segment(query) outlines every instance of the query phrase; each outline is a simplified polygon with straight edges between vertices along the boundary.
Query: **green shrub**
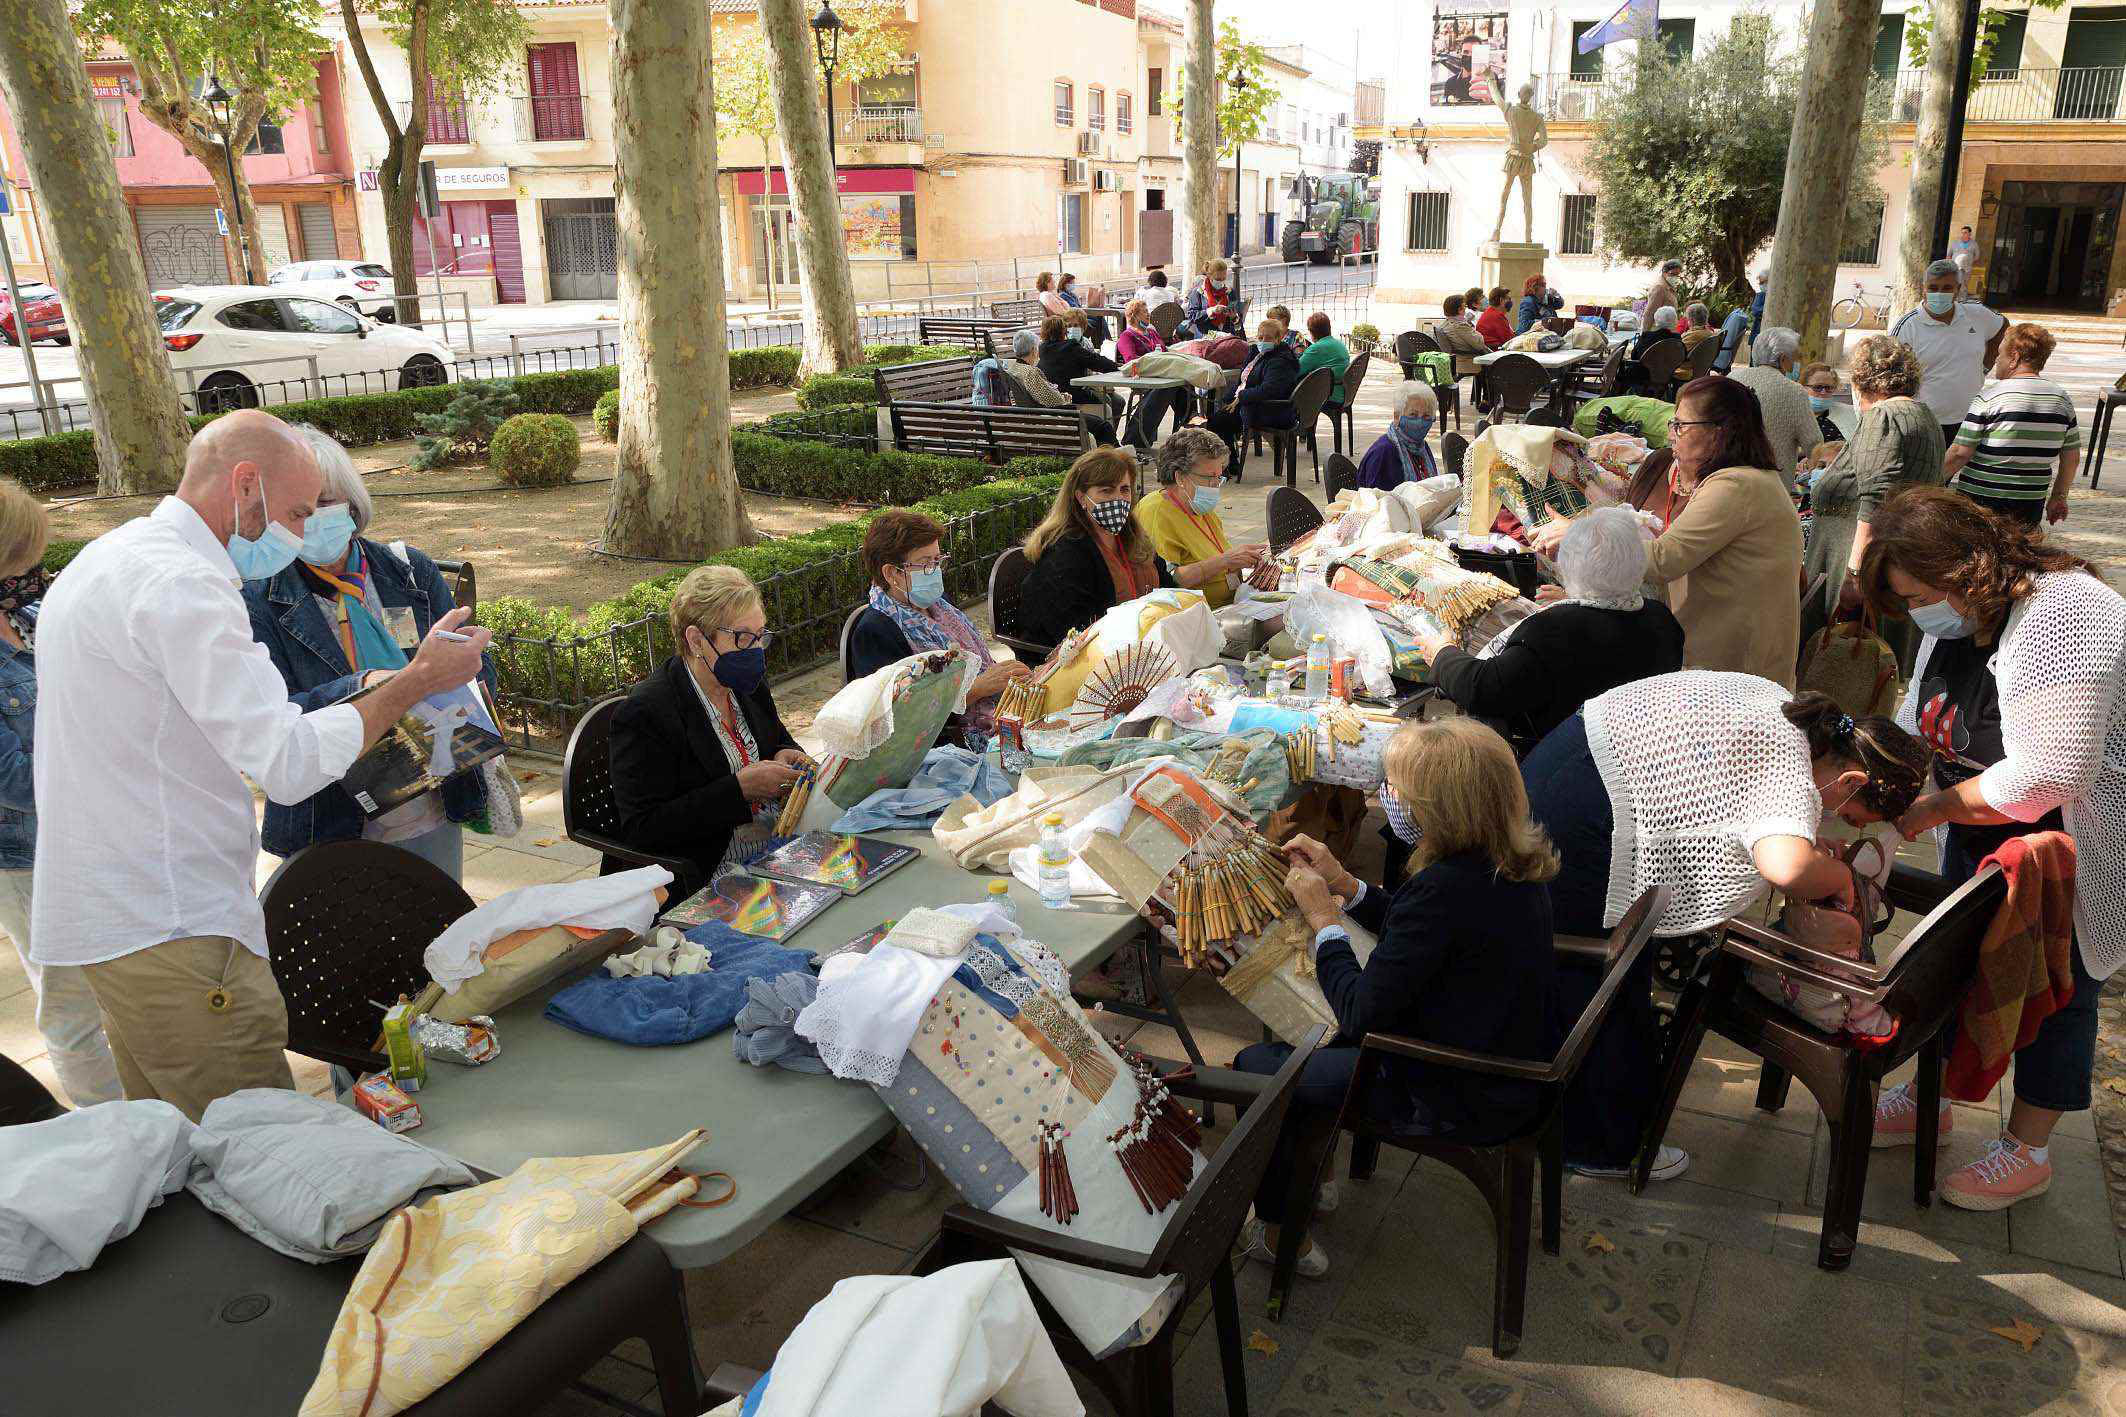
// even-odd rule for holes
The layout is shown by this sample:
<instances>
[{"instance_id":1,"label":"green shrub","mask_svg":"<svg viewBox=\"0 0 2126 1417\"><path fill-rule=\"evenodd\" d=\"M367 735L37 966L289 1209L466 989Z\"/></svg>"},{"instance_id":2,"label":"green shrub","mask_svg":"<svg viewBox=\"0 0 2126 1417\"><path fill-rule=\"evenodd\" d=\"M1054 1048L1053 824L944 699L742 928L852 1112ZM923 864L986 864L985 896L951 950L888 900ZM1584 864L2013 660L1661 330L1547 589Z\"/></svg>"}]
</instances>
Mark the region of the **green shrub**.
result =
<instances>
[{"instance_id":1,"label":"green shrub","mask_svg":"<svg viewBox=\"0 0 2126 1417\"><path fill-rule=\"evenodd\" d=\"M580 414L591 412L600 395L618 388L618 367L610 365L588 369L534 372L501 381L514 391L518 399L517 412L561 414Z\"/></svg>"},{"instance_id":2,"label":"green shrub","mask_svg":"<svg viewBox=\"0 0 2126 1417\"><path fill-rule=\"evenodd\" d=\"M420 415L416 421L421 431L410 467L417 471L427 470L484 452L498 427L519 409L520 397L507 381L470 381L456 385L448 405L439 413Z\"/></svg>"},{"instance_id":3,"label":"green shrub","mask_svg":"<svg viewBox=\"0 0 2126 1417\"><path fill-rule=\"evenodd\" d=\"M0 443L0 476L10 477L32 492L43 492L95 483L98 476L98 462L92 433L82 430Z\"/></svg>"},{"instance_id":4,"label":"green shrub","mask_svg":"<svg viewBox=\"0 0 2126 1417\"><path fill-rule=\"evenodd\" d=\"M884 344L864 346L866 367L976 357L978 352L971 347L951 345L927 345Z\"/></svg>"},{"instance_id":5,"label":"green shrub","mask_svg":"<svg viewBox=\"0 0 2126 1417\"><path fill-rule=\"evenodd\" d=\"M580 461L580 443L575 425L566 417L558 414L524 413L509 418L493 433L489 448L489 466L505 484L533 488L561 486L573 481Z\"/></svg>"},{"instance_id":6,"label":"green shrub","mask_svg":"<svg viewBox=\"0 0 2126 1417\"><path fill-rule=\"evenodd\" d=\"M797 401L800 409L813 410L835 406L856 404L873 405L877 402L876 383L871 374L866 371L860 373L826 374L815 375L798 386Z\"/></svg>"},{"instance_id":7,"label":"green shrub","mask_svg":"<svg viewBox=\"0 0 2126 1417\"><path fill-rule=\"evenodd\" d=\"M617 442L617 429L619 414L619 390L615 388L600 395L592 411L593 423L601 435L610 442Z\"/></svg>"},{"instance_id":8,"label":"green shrub","mask_svg":"<svg viewBox=\"0 0 2126 1417\"><path fill-rule=\"evenodd\" d=\"M84 540L55 539L48 542L41 565L47 572L56 573L64 569L88 543Z\"/></svg>"},{"instance_id":9,"label":"green shrub","mask_svg":"<svg viewBox=\"0 0 2126 1417\"><path fill-rule=\"evenodd\" d=\"M1377 325L1367 322L1360 322L1350 327L1349 334L1353 339L1368 341L1378 345L1382 333Z\"/></svg>"},{"instance_id":10,"label":"green shrub","mask_svg":"<svg viewBox=\"0 0 2126 1417\"><path fill-rule=\"evenodd\" d=\"M776 346L765 348L734 351L729 357L730 386L734 391L767 386L788 386L796 382L803 351L796 346Z\"/></svg>"},{"instance_id":11,"label":"green shrub","mask_svg":"<svg viewBox=\"0 0 2126 1417\"><path fill-rule=\"evenodd\" d=\"M733 434L733 453L741 487L765 494L880 505L909 505L920 500L990 482L999 476L999 469L975 460L886 451L871 454L830 444L779 438L738 428ZM833 411L844 418L855 414L867 422L876 416L870 407Z\"/></svg>"}]
</instances>

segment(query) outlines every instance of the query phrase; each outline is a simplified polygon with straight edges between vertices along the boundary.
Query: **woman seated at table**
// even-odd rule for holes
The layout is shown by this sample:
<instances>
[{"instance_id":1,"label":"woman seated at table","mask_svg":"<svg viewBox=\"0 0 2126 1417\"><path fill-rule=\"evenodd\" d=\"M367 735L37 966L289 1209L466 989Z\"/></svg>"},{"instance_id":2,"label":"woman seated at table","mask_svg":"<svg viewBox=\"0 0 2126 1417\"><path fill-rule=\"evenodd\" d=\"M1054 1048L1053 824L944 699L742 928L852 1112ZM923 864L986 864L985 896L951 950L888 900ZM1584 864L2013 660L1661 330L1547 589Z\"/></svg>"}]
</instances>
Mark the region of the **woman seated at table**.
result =
<instances>
[{"instance_id":1,"label":"woman seated at table","mask_svg":"<svg viewBox=\"0 0 2126 1417\"><path fill-rule=\"evenodd\" d=\"M1093 349L1083 310L1075 310L1062 317L1050 317L1042 322L1039 331L1038 371L1050 385L1070 399L1085 415L1103 418L1114 427L1120 414L1099 391L1077 389L1075 380L1086 375L1116 372L1120 366Z\"/></svg>"},{"instance_id":2,"label":"woman seated at table","mask_svg":"<svg viewBox=\"0 0 2126 1417\"><path fill-rule=\"evenodd\" d=\"M1407 481L1418 481L1437 475L1439 470L1427 441L1438 414L1437 392L1426 382L1412 380L1401 383L1396 394L1396 414L1389 427L1366 452L1357 471L1357 486L1389 491Z\"/></svg>"},{"instance_id":3,"label":"woman seated at table","mask_svg":"<svg viewBox=\"0 0 2126 1417\"><path fill-rule=\"evenodd\" d=\"M1124 310L1125 327L1117 343L1117 354L1120 362L1125 365L1145 354L1165 349L1166 342L1150 319L1150 306L1143 299L1133 299Z\"/></svg>"},{"instance_id":4,"label":"woman seated at table","mask_svg":"<svg viewBox=\"0 0 2126 1417\"><path fill-rule=\"evenodd\" d=\"M1225 475L1237 480L1241 475L1239 459L1240 440L1255 431L1291 429L1297 420L1292 402L1300 377L1298 357L1283 340L1283 328L1275 320L1264 320L1258 327L1254 343L1255 353L1246 368L1231 404L1205 421L1209 430L1225 441L1232 451Z\"/></svg>"},{"instance_id":5,"label":"woman seated at table","mask_svg":"<svg viewBox=\"0 0 2126 1417\"><path fill-rule=\"evenodd\" d=\"M1072 632L1092 623L1112 607L1174 582L1166 565L1155 553L1149 537L1132 515L1137 463L1128 453L1114 449L1096 449L1080 456L1068 472L1048 515L1027 537L1023 547L1031 566L1022 585L1018 625L1020 637L1051 648Z\"/></svg>"},{"instance_id":6,"label":"woman seated at table","mask_svg":"<svg viewBox=\"0 0 2126 1417\"><path fill-rule=\"evenodd\" d=\"M1332 322L1326 314L1316 311L1307 318L1309 338L1300 356L1300 371L1302 379L1318 369L1328 368L1332 379L1330 391L1322 409L1322 415L1333 422L1341 416L1346 399L1345 376L1352 359L1348 346L1333 335Z\"/></svg>"},{"instance_id":7,"label":"woman seated at table","mask_svg":"<svg viewBox=\"0 0 2126 1417\"><path fill-rule=\"evenodd\" d=\"M636 850L686 863L670 890L675 903L699 889L724 860L742 859L766 837L783 799L808 759L784 726L766 683L766 649L770 636L759 591L742 571L726 566L703 566L688 573L673 595L669 614L675 651L613 711L608 761L620 841ZM606 858L606 871L622 868L613 858Z\"/></svg>"},{"instance_id":8,"label":"woman seated at table","mask_svg":"<svg viewBox=\"0 0 2126 1417\"><path fill-rule=\"evenodd\" d=\"M246 583L244 595L254 638L266 647L295 704L306 711L342 700L402 668L435 621L456 608L450 588L430 557L414 548L395 549L364 536L373 515L370 495L345 448L318 429L299 426L296 430L315 453L324 477L297 561L270 579ZM264 849L283 858L317 842L358 839L386 842L423 857L457 880L462 875L462 823L485 818L488 802L486 778L474 769L448 777L442 788L369 819L348 790L336 783L291 806L267 800L260 831Z\"/></svg>"},{"instance_id":9,"label":"woman seated at table","mask_svg":"<svg viewBox=\"0 0 2126 1417\"><path fill-rule=\"evenodd\" d=\"M1073 304L1057 291L1054 273L1044 271L1038 274L1034 286L1035 298L1045 314L1059 317L1067 313Z\"/></svg>"},{"instance_id":10,"label":"woman seated at table","mask_svg":"<svg viewBox=\"0 0 2126 1417\"><path fill-rule=\"evenodd\" d=\"M1366 1033L1387 1033L1463 1050L1540 1061L1550 1056L1548 1005L1554 966L1548 881L1558 871L1558 857L1533 819L1512 753L1493 731L1469 719L1446 718L1403 727L1385 750L1381 803L1398 838L1412 847L1412 874L1393 892L1361 882L1314 839L1297 835L1286 844L1296 861L1286 882L1312 930L1317 980L1337 1019L1337 1036L1314 1053L1303 1073L1241 1239L1248 1258L1272 1263L1283 1223L1304 1224L1308 1216L1285 1213L1294 1176L1317 1164L1330 1141ZM1393 1058L1367 1094L1372 1118L1415 1133L1481 1144L1502 1140L1530 1125L1540 1104L1540 1092L1526 1082ZM1247 1046L1234 1059L1235 1070L1264 1074L1277 1072L1293 1049L1283 1042ZM1344 924L1345 915L1378 937L1367 964L1359 965ZM1328 1255L1310 1239L1300 1252L1299 1273L1317 1279L1328 1272ZM1317 1208L1333 1207L1334 1191L1324 1185Z\"/></svg>"},{"instance_id":11,"label":"woman seated at table","mask_svg":"<svg viewBox=\"0 0 2126 1417\"><path fill-rule=\"evenodd\" d=\"M1565 592L1474 656L1443 636L1420 636L1417 647L1431 666L1431 683L1463 712L1493 724L1524 754L1589 698L1626 683L1682 668L1685 633L1666 606L1641 594L1646 538L1632 512L1615 506L1595 509L1569 521L1556 553Z\"/></svg>"},{"instance_id":12,"label":"woman seated at table","mask_svg":"<svg viewBox=\"0 0 2126 1417\"><path fill-rule=\"evenodd\" d=\"M1648 327L1636 336L1631 344L1627 358L1632 361L1641 361L1650 349L1661 343L1682 338L1677 332L1678 312L1674 306L1666 305L1651 313Z\"/></svg>"},{"instance_id":13,"label":"woman seated at table","mask_svg":"<svg viewBox=\"0 0 2126 1417\"><path fill-rule=\"evenodd\" d=\"M1771 887L1799 900L1853 902L1849 868L1814 845L1826 811L1855 826L1893 819L1909 809L1925 781L1927 749L1886 717L1850 718L1825 694L1792 695L1781 685L1753 675L1688 670L1634 681L1593 698L1543 739L1522 766L1532 812L1560 853L1561 869L1549 886L1556 930L1567 935L1604 936L1647 888L1664 884L1671 894L1653 933L1668 938L1708 930L1737 915ZM1653 953L1642 955L1639 979L1626 981L1566 1100L1565 1160L1583 1174L1620 1179L1638 1151L1657 1091L1655 1018L1649 991ZM1576 1018L1602 980L1600 963L1567 955L1559 959L1558 1017ZM1689 1164L1682 1149L1663 1145L1650 1174L1656 1180L1679 1177Z\"/></svg>"},{"instance_id":14,"label":"woman seated at table","mask_svg":"<svg viewBox=\"0 0 2126 1417\"><path fill-rule=\"evenodd\" d=\"M1190 395L1187 389L1151 389L1142 394L1128 432L1130 443L1141 448L1148 448L1156 442L1159 428L1171 409L1176 427L1182 426L1188 415ZM1150 308L1145 300L1131 300L1125 310L1125 327L1117 342L1117 358L1124 368L1145 355L1165 350L1168 344L1150 320Z\"/></svg>"},{"instance_id":15,"label":"woman seated at table","mask_svg":"<svg viewBox=\"0 0 2126 1417\"><path fill-rule=\"evenodd\" d=\"M1030 667L1016 660L993 662L990 647L972 621L945 597L943 528L928 516L902 508L881 512L867 528L862 545L863 560L872 582L868 607L858 617L850 634L849 672L852 678L862 677L916 653L947 649L962 650L974 656L985 667L969 689L966 712L954 720L957 733L965 742L986 741L993 727L997 696L1010 679L1029 673Z\"/></svg>"},{"instance_id":16,"label":"woman seated at table","mask_svg":"<svg viewBox=\"0 0 2126 1417\"><path fill-rule=\"evenodd\" d=\"M1069 408L1076 406L1069 393L1057 390L1044 376L1037 363L1041 338L1035 331L1022 329L1013 335L1011 360L1002 361L1002 372L1017 386L1013 402L1032 407ZM1098 414L1082 409L1092 442L1102 446L1114 446L1116 442L1115 428L1103 409Z\"/></svg>"},{"instance_id":17,"label":"woman seated at table","mask_svg":"<svg viewBox=\"0 0 2126 1417\"><path fill-rule=\"evenodd\" d=\"M1212 609L1229 604L1241 577L1249 575L1270 558L1266 542L1231 546L1217 512L1228 450L1224 441L1206 428L1191 426L1175 431L1157 450L1155 469L1160 488L1138 501L1133 518L1149 539L1154 553L1168 565L1174 585L1202 591Z\"/></svg>"},{"instance_id":18,"label":"woman seated at table","mask_svg":"<svg viewBox=\"0 0 2126 1417\"><path fill-rule=\"evenodd\" d=\"M1184 307L1186 327L1192 336L1201 337L1217 333L1239 333L1230 282L1230 265L1224 258L1214 258L1207 264L1203 278L1188 293Z\"/></svg>"}]
</instances>

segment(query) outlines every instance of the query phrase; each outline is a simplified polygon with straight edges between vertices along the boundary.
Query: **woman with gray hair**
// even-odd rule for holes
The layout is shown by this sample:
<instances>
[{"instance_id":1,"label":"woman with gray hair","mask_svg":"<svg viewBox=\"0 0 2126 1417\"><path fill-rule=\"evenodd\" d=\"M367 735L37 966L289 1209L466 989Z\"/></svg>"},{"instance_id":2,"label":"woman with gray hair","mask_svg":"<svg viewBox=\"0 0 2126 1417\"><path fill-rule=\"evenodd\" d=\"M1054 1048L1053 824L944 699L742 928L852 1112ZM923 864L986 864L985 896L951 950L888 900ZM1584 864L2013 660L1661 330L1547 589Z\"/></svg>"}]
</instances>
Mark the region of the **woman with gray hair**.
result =
<instances>
[{"instance_id":1,"label":"woman with gray hair","mask_svg":"<svg viewBox=\"0 0 2126 1417\"><path fill-rule=\"evenodd\" d=\"M373 515L371 497L346 450L319 429L296 425L318 460L324 479L296 561L274 577L244 585L253 637L266 647L287 686L291 702L305 712L340 701L397 673L437 620L456 608L451 590L431 558L401 542L387 545L365 537ZM490 799L485 773L465 770L447 779L439 789L371 817L344 786L335 784L292 806L267 801L261 831L264 848L283 858L315 842L351 839L383 841L422 856L458 880L462 871L462 824L487 821Z\"/></svg>"},{"instance_id":2,"label":"woman with gray hair","mask_svg":"<svg viewBox=\"0 0 2126 1417\"><path fill-rule=\"evenodd\" d=\"M1002 362L1002 372L1016 384L1026 406L1066 408L1075 406L1068 392L1056 389L1043 374L1039 366L1041 339L1036 329L1022 329L1013 336L1011 360ZM1116 442L1115 428L1111 419L1087 411L1085 417L1089 432L1095 443L1102 446L1114 446Z\"/></svg>"},{"instance_id":3,"label":"woman with gray hair","mask_svg":"<svg viewBox=\"0 0 2126 1417\"><path fill-rule=\"evenodd\" d=\"M1191 425L1175 431L1157 448L1155 467L1159 487L1139 500L1132 515L1157 556L1170 567L1174 584L1201 591L1212 609L1223 607L1231 601L1241 577L1253 575L1272 562L1266 543L1231 544L1218 512L1229 449L1223 438L1207 429Z\"/></svg>"},{"instance_id":4,"label":"woman with gray hair","mask_svg":"<svg viewBox=\"0 0 2126 1417\"><path fill-rule=\"evenodd\" d=\"M1756 393L1765 430L1775 456L1774 468L1790 492L1794 488L1797 465L1823 441L1807 391L1798 383L1799 335L1789 327L1765 327L1753 345L1751 366L1731 371L1729 375Z\"/></svg>"},{"instance_id":5,"label":"woman with gray hair","mask_svg":"<svg viewBox=\"0 0 2126 1417\"><path fill-rule=\"evenodd\" d=\"M1649 539L1632 512L1615 506L1591 510L1571 521L1556 554L1565 592L1473 655L1439 635L1419 640L1419 649L1431 664L1431 683L1462 711L1490 723L1523 755L1587 700L1619 685L1682 668L1685 633L1666 605L1641 593Z\"/></svg>"},{"instance_id":6,"label":"woman with gray hair","mask_svg":"<svg viewBox=\"0 0 2126 1417\"><path fill-rule=\"evenodd\" d=\"M1400 384L1394 403L1395 416L1389 427L1366 452L1358 468L1357 486L1387 491L1407 481L1419 481L1438 474L1438 467L1427 441L1438 414L1437 394L1430 384L1413 379Z\"/></svg>"},{"instance_id":7,"label":"woman with gray hair","mask_svg":"<svg viewBox=\"0 0 2126 1417\"><path fill-rule=\"evenodd\" d=\"M1886 334L1861 341L1853 353L1848 373L1859 414L1853 433L1835 459L1812 477L1813 522L1803 573L1805 586L1821 574L1826 583L1803 609L1803 642L1833 620L1859 615L1864 602L1857 574L1871 536L1870 524L1885 502L1908 487L1937 485L1944 480L1945 446L1932 410L1916 397L1923 378L1920 359L1911 348ZM1883 622L1880 632L1897 651L1904 671L1911 669L1920 637L1908 619Z\"/></svg>"},{"instance_id":8,"label":"woman with gray hair","mask_svg":"<svg viewBox=\"0 0 2126 1417\"><path fill-rule=\"evenodd\" d=\"M1646 326L1632 343L1628 358L1635 361L1642 360L1651 347L1664 341L1680 339L1676 329L1678 313L1674 304L1668 304L1649 311Z\"/></svg>"},{"instance_id":9,"label":"woman with gray hair","mask_svg":"<svg viewBox=\"0 0 2126 1417\"><path fill-rule=\"evenodd\" d=\"M1712 324L1710 308L1704 303L1694 301L1684 307L1683 320L1687 327L1681 335L1687 349L1693 350L1707 339L1717 336L1720 331Z\"/></svg>"}]
</instances>

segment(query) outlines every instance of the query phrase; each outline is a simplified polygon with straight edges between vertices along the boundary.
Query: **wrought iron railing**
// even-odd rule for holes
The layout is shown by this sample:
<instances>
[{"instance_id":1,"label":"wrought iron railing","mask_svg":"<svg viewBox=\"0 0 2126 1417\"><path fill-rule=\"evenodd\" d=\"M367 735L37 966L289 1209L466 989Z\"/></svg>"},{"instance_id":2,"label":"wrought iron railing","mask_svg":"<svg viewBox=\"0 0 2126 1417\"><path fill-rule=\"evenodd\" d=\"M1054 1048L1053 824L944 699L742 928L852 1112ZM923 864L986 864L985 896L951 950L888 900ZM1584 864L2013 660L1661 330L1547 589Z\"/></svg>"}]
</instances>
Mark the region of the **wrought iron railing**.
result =
<instances>
[{"instance_id":1,"label":"wrought iron railing","mask_svg":"<svg viewBox=\"0 0 2126 1417\"><path fill-rule=\"evenodd\" d=\"M1964 114L1969 122L2125 121L2126 66L2050 68L2025 67L1991 71L1972 87ZM1540 77L1537 104L1551 120L1580 121L1594 119L1608 100L1633 81L1630 69L1591 75L1553 72ZM1924 94L1927 74L1920 70L1903 70L1879 76L1887 84L1890 114L1895 122L1916 122Z\"/></svg>"},{"instance_id":2,"label":"wrought iron railing","mask_svg":"<svg viewBox=\"0 0 2126 1417\"><path fill-rule=\"evenodd\" d=\"M510 100L514 115L516 139L521 142L582 142L604 138L604 100L598 96L579 94L513 96Z\"/></svg>"},{"instance_id":3,"label":"wrought iron railing","mask_svg":"<svg viewBox=\"0 0 2126 1417\"><path fill-rule=\"evenodd\" d=\"M924 136L920 109L911 107L861 108L855 112L838 114L836 124L837 137L843 142L864 143L920 142Z\"/></svg>"}]
</instances>

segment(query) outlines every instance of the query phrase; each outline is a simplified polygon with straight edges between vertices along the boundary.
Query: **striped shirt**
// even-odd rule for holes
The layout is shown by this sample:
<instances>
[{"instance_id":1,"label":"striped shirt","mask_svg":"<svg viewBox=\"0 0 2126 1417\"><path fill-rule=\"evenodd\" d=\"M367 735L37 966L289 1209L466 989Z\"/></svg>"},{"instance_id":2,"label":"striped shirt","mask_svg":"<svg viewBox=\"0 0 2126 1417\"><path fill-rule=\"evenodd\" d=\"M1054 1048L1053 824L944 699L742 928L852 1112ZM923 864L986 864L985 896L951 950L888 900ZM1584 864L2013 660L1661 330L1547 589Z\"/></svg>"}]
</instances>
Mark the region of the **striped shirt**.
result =
<instances>
[{"instance_id":1,"label":"striped shirt","mask_svg":"<svg viewBox=\"0 0 2126 1417\"><path fill-rule=\"evenodd\" d=\"M2016 377L1990 384L1973 400L1956 437L1956 444L1971 450L1969 460L1959 474L1956 485L1970 496L1997 501L2045 501L2049 496L2061 451L2082 446L2072 397L2060 384L2040 377Z\"/></svg>"}]
</instances>

